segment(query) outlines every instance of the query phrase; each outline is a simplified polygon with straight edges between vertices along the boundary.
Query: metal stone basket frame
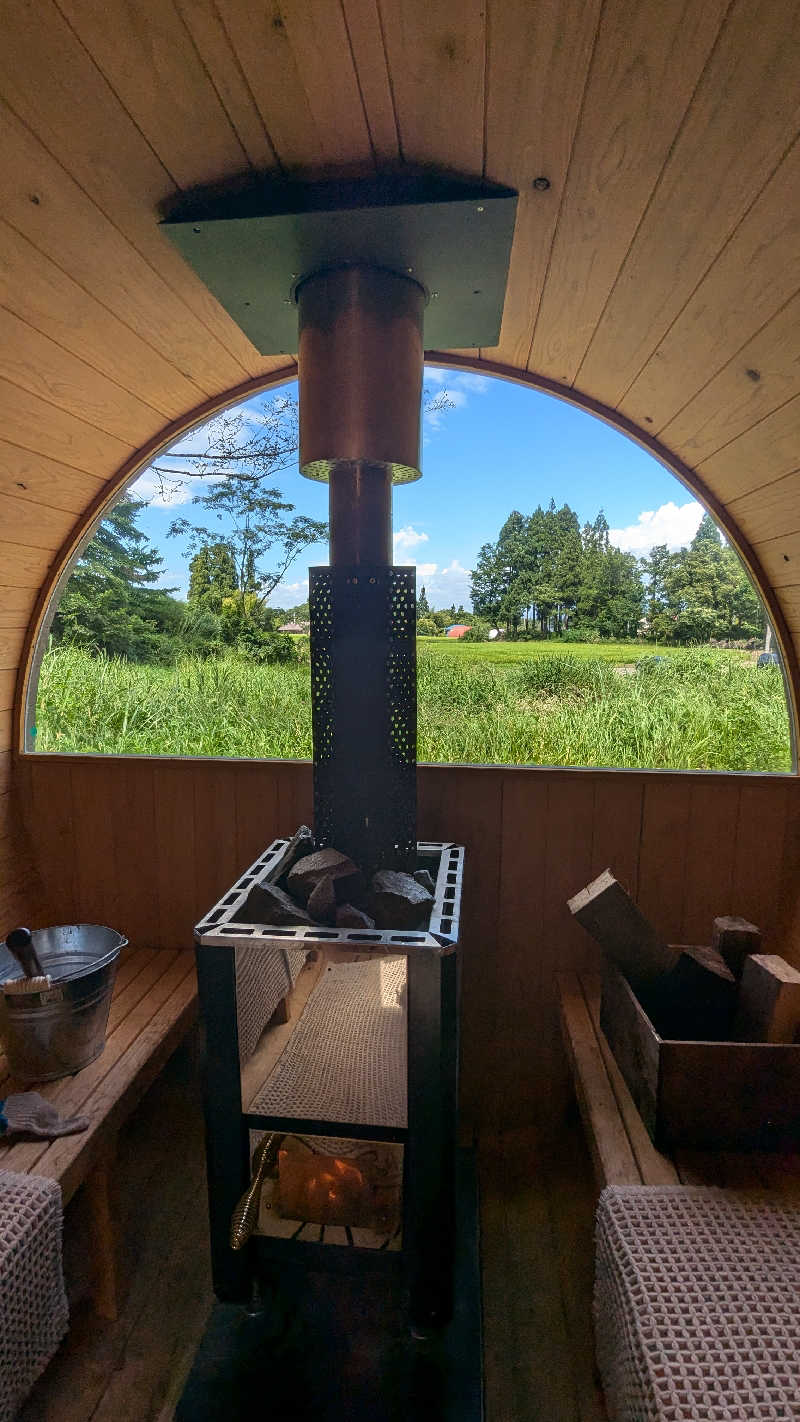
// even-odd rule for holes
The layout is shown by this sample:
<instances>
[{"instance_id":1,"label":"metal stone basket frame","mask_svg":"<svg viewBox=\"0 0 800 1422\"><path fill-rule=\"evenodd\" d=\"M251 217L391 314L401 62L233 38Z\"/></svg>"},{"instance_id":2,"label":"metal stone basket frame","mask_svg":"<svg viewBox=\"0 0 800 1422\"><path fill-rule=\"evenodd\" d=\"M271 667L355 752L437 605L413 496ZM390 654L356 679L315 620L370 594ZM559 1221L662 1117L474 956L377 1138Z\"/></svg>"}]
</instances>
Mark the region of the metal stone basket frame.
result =
<instances>
[{"instance_id":1,"label":"metal stone basket frame","mask_svg":"<svg viewBox=\"0 0 800 1422\"><path fill-rule=\"evenodd\" d=\"M465 848L450 842L419 842L419 863L436 869L434 907L427 932L337 930L314 926L282 927L235 922L253 885L280 878L291 862L289 839L278 839L254 862L195 929L199 995L205 1031L205 1118L213 1285L220 1301L247 1303L260 1272L294 1259L312 1268L401 1268L408 1289L410 1317L418 1327L438 1326L452 1316L453 1298L455 1141L458 1091L458 941ZM284 954L289 947L356 949L365 954L405 956L407 963L407 1123L405 1127L263 1115L243 1103L237 1024L236 948L246 944ZM237 1254L228 1245L232 1211L250 1180L250 1131L273 1131L401 1143L404 1148L402 1250L398 1252L256 1236Z\"/></svg>"},{"instance_id":2,"label":"metal stone basket frame","mask_svg":"<svg viewBox=\"0 0 800 1422\"><path fill-rule=\"evenodd\" d=\"M294 945L310 948L329 946L353 947L357 946L403 954L412 949L427 949L439 953L452 951L457 944L464 863L464 847L450 842L418 841L418 865L433 871L435 886L433 907L427 931L339 929L313 925L283 926L244 923L238 919L248 895L255 886L277 881L291 865L289 839L276 839L223 896L195 929L195 939L200 945L235 947L244 942L257 943L265 948L275 950Z\"/></svg>"}]
</instances>

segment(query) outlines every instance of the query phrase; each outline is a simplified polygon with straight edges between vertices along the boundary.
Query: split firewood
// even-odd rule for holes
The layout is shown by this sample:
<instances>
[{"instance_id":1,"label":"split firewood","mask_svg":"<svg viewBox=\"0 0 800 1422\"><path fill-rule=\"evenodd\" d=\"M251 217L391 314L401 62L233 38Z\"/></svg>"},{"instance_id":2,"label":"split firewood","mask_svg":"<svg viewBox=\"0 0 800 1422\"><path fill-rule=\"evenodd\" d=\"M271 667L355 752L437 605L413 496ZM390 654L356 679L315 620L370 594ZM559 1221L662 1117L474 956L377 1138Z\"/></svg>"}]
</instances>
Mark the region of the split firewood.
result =
<instances>
[{"instance_id":1,"label":"split firewood","mask_svg":"<svg viewBox=\"0 0 800 1422\"><path fill-rule=\"evenodd\" d=\"M673 970L659 985L657 1000L648 1004L649 1014L660 1036L674 1040L699 1041L722 1041L731 1039L737 996L736 979L717 950L711 947L673 945L680 956Z\"/></svg>"},{"instance_id":2,"label":"split firewood","mask_svg":"<svg viewBox=\"0 0 800 1422\"><path fill-rule=\"evenodd\" d=\"M679 953L662 939L609 869L605 871L568 901L570 912L613 960L634 985L652 983L662 978L675 967Z\"/></svg>"},{"instance_id":3,"label":"split firewood","mask_svg":"<svg viewBox=\"0 0 800 1422\"><path fill-rule=\"evenodd\" d=\"M779 955L750 955L745 961L734 1029L737 1040L756 1042L785 1043L791 1044L800 1038L800 973Z\"/></svg>"},{"instance_id":4,"label":"split firewood","mask_svg":"<svg viewBox=\"0 0 800 1422\"><path fill-rule=\"evenodd\" d=\"M719 951L736 978L741 978L747 956L758 953L761 942L761 933L759 929L744 918L732 916L721 916L714 919L711 945Z\"/></svg>"}]
</instances>

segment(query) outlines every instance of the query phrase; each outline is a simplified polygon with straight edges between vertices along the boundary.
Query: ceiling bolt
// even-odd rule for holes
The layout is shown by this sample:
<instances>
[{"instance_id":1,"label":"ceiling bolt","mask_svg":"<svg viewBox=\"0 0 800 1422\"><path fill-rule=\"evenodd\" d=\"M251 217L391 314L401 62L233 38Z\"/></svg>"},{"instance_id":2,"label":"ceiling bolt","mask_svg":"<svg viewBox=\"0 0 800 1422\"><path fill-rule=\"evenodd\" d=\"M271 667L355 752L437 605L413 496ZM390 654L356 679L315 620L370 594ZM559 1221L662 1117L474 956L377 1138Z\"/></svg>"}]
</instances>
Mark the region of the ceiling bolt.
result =
<instances>
[{"instance_id":1,"label":"ceiling bolt","mask_svg":"<svg viewBox=\"0 0 800 1422\"><path fill-rule=\"evenodd\" d=\"M542 175L537 177L532 180L532 186L535 191L547 191L551 186L550 180L545 176Z\"/></svg>"}]
</instances>

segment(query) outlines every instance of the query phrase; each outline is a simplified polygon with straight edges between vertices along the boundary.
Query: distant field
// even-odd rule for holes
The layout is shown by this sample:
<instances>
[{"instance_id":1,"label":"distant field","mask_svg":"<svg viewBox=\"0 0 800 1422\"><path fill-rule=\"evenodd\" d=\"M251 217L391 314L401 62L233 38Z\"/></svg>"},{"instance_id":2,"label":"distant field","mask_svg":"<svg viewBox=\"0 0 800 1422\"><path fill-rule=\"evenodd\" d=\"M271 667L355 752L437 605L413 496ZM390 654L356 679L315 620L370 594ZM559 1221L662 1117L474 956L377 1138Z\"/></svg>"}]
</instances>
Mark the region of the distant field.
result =
<instances>
[{"instance_id":1,"label":"distant field","mask_svg":"<svg viewBox=\"0 0 800 1422\"><path fill-rule=\"evenodd\" d=\"M681 648L658 646L639 642L567 643L552 641L502 641L471 643L456 638L417 638L418 650L429 650L435 655L452 656L475 662L490 662L502 667L523 663L534 657L567 655L586 660L597 660L619 665L634 664L644 656L656 654L666 656L681 655Z\"/></svg>"},{"instance_id":2,"label":"distant field","mask_svg":"<svg viewBox=\"0 0 800 1422\"><path fill-rule=\"evenodd\" d=\"M632 644L461 643L421 638L418 658L419 760L447 762L771 771L791 770L789 728L782 678L777 668L759 669L743 654L705 649L646 649ZM306 758L312 756L309 666L256 666L234 656L212 659L186 658L171 667L140 666L64 648L48 652L43 661L37 706L38 750L212 756Z\"/></svg>"}]
</instances>

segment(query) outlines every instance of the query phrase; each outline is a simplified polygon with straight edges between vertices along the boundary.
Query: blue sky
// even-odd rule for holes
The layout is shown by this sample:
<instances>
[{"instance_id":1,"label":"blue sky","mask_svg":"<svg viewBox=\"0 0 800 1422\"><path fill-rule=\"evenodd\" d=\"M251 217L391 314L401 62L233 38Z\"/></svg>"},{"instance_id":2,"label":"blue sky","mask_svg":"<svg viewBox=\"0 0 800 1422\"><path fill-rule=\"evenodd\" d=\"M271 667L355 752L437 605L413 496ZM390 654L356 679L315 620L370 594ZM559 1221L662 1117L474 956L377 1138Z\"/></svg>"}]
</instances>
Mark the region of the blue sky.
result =
<instances>
[{"instance_id":1,"label":"blue sky","mask_svg":"<svg viewBox=\"0 0 800 1422\"><path fill-rule=\"evenodd\" d=\"M503 522L513 508L529 514L539 502L570 503L582 523L604 509L615 545L643 556L655 542L683 547L694 535L703 511L687 490L649 454L597 419L550 396L483 375L428 368L425 385L432 395L446 389L453 407L423 418L422 480L395 489L393 507L396 563L415 563L433 606L469 605L469 573L484 542L495 540ZM188 585L188 559L179 540L166 538L173 517L193 515L188 501L197 489L196 480L181 486L171 498L163 493L151 470L145 472L132 488L149 503L139 523L165 557L164 586L175 586L183 596ZM327 486L308 481L293 467L275 479L299 513L327 519ZM291 607L307 598L307 566L327 562L327 545L317 545L303 552L269 601L278 606ZM295 382L278 392L265 392L242 407L252 417L278 393L297 396ZM205 447L201 430L173 445L174 452ZM156 463L180 469L181 459L162 455Z\"/></svg>"}]
</instances>

